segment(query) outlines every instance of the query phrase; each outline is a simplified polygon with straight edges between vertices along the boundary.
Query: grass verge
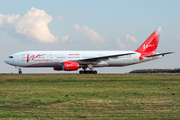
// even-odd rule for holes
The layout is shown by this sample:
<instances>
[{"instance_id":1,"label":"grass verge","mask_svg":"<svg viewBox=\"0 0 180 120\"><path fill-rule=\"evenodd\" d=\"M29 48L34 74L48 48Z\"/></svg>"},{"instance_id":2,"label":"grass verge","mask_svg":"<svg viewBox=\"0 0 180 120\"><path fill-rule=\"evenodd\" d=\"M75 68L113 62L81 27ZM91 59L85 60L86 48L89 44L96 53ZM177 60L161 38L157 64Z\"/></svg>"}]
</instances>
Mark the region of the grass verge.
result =
<instances>
[{"instance_id":1,"label":"grass verge","mask_svg":"<svg viewBox=\"0 0 180 120\"><path fill-rule=\"evenodd\" d=\"M149 74L144 75L142 74L138 75L134 74L114 75L109 74L107 75L98 75L58 74L27 74L17 75L0 74L0 119L180 119L180 75L167 75L159 74L161 75Z\"/></svg>"}]
</instances>

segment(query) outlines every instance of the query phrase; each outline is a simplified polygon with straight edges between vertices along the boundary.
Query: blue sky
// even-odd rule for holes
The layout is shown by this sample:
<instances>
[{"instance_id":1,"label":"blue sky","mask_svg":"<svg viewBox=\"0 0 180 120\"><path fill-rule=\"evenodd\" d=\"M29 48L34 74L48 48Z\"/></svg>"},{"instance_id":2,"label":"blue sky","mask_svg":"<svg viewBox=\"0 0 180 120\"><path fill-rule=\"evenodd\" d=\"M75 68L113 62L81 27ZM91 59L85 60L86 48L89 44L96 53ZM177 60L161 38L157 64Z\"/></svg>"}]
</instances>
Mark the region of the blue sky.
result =
<instances>
[{"instance_id":1,"label":"blue sky","mask_svg":"<svg viewBox=\"0 0 180 120\"><path fill-rule=\"evenodd\" d=\"M157 52L162 52L175 51L174 55L168 55L161 59L150 62L140 64L126 67L98 69L101 72L108 72L110 71L123 73L128 72L134 69L157 68L178 68L180 56L179 57L180 33L180 15L179 17L180 10L179 5L180 1L176 0L171 1L165 0L150 0L152 1L140 0L135 1L133 0L100 0L96 1L94 0L90 1L78 0L79 1L69 0L64 1L56 0L50 1L44 0L34 1L36 0L26 1L22 0L12 1L6 0L8 1L1 1L0 8L0 45L1 51L0 64L3 68L0 73L16 73L17 69L4 63L4 59L11 54L22 51L35 50L118 50L133 50L137 49L156 28L160 26L164 27L163 33L158 47ZM51 69L35 69L24 69L23 72L55 72ZM14 15L20 15L17 21L15 18L11 24L1 16L11 17ZM32 20L27 22L30 18L25 19L27 15L30 15L29 12L36 13L38 14ZM38 27L38 31L34 32L24 32L23 29L36 28ZM98 35L98 37L93 37L94 33ZM39 31L41 31L40 37L38 35ZM43 33L47 33L44 36Z\"/></svg>"}]
</instances>

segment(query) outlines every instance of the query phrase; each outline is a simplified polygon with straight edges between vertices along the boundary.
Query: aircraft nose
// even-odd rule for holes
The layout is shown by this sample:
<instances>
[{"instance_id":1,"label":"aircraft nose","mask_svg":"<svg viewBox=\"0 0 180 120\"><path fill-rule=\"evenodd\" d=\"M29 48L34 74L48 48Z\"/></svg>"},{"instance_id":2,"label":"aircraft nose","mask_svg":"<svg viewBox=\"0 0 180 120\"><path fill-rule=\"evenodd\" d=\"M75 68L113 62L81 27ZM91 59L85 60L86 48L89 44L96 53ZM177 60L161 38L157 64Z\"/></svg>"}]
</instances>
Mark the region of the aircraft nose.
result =
<instances>
[{"instance_id":1,"label":"aircraft nose","mask_svg":"<svg viewBox=\"0 0 180 120\"><path fill-rule=\"evenodd\" d=\"M4 61L5 63L10 64L10 61L7 57Z\"/></svg>"},{"instance_id":2,"label":"aircraft nose","mask_svg":"<svg viewBox=\"0 0 180 120\"><path fill-rule=\"evenodd\" d=\"M7 58L3 61L6 63L8 63L8 59Z\"/></svg>"}]
</instances>

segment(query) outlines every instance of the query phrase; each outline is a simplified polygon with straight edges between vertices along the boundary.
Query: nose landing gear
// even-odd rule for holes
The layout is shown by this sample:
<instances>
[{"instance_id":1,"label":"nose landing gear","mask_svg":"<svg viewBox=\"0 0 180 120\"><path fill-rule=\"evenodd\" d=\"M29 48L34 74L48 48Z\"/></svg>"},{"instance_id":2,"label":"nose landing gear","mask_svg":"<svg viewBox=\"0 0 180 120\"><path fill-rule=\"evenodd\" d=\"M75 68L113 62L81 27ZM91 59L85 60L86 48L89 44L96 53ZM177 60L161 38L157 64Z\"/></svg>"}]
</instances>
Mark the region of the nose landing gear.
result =
<instances>
[{"instance_id":1,"label":"nose landing gear","mask_svg":"<svg viewBox=\"0 0 180 120\"><path fill-rule=\"evenodd\" d=\"M21 74L22 74L21 68L17 69L19 70L18 73Z\"/></svg>"}]
</instances>

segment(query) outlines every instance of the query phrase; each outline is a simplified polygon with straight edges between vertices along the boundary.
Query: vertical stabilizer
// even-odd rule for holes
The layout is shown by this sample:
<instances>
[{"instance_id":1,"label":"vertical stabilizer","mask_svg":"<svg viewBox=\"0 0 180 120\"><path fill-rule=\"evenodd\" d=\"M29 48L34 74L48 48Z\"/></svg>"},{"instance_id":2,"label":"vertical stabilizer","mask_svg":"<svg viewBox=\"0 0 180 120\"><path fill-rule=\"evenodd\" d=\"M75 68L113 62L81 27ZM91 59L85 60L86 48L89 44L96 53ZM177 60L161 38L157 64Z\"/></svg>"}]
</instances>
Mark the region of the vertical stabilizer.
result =
<instances>
[{"instance_id":1,"label":"vertical stabilizer","mask_svg":"<svg viewBox=\"0 0 180 120\"><path fill-rule=\"evenodd\" d=\"M146 40L136 51L139 52L155 52L157 48L159 42L163 27L158 27Z\"/></svg>"}]
</instances>

